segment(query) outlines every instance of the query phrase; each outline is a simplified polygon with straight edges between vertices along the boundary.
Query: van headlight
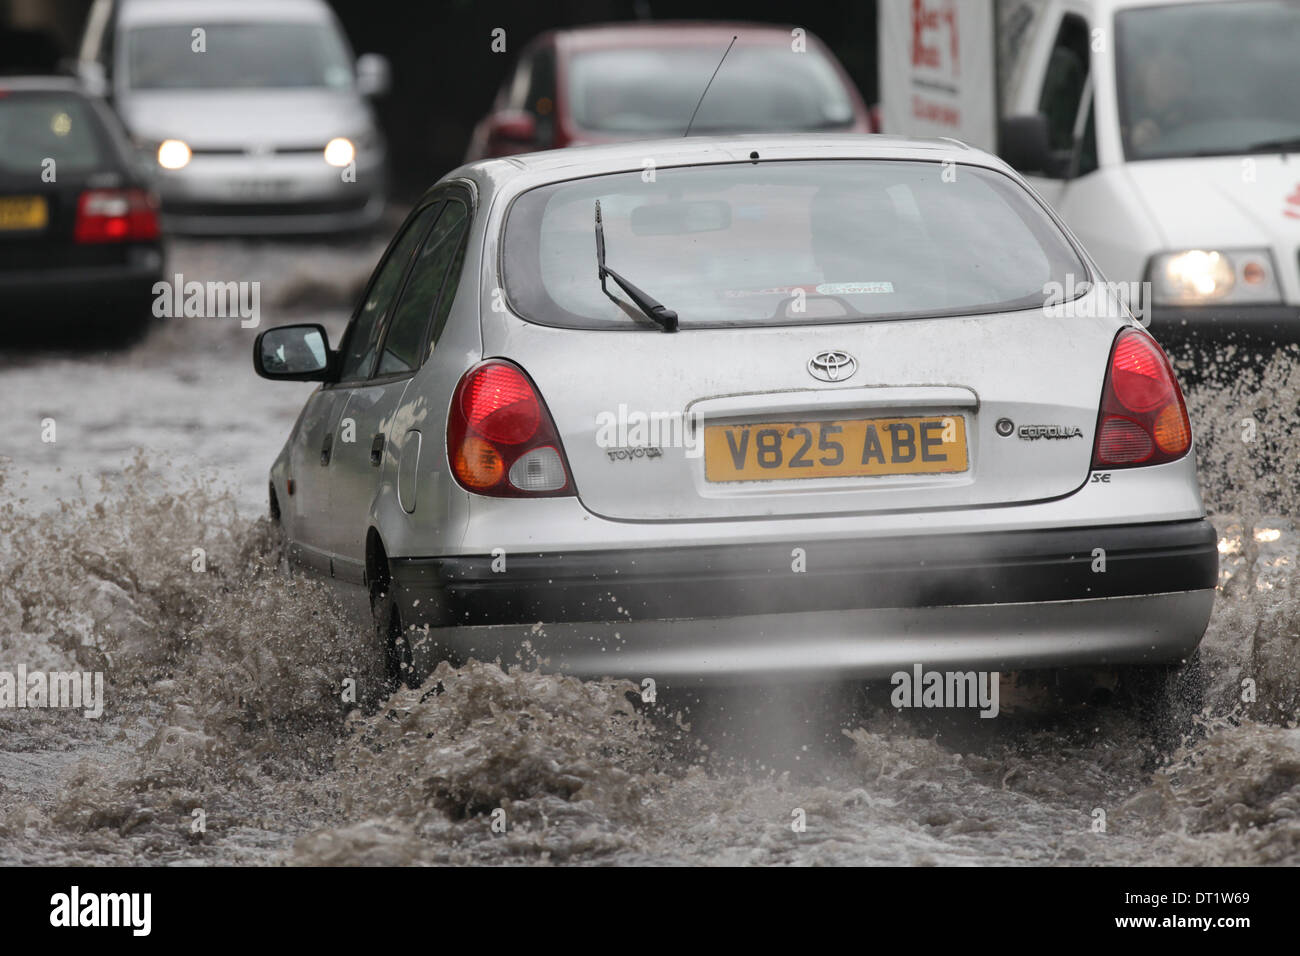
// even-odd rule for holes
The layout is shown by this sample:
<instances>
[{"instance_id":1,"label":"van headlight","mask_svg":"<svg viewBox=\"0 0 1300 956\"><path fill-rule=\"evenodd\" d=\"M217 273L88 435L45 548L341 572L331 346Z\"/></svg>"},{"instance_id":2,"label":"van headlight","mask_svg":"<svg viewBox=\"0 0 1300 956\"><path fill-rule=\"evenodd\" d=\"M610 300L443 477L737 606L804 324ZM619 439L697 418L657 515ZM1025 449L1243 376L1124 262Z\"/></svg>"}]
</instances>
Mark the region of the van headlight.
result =
<instances>
[{"instance_id":1,"label":"van headlight","mask_svg":"<svg viewBox=\"0 0 1300 956\"><path fill-rule=\"evenodd\" d=\"M178 170L184 168L190 161L192 157L192 152L190 148L184 141L176 139L167 139L159 143L156 154L158 164L165 169L172 170Z\"/></svg>"},{"instance_id":2,"label":"van headlight","mask_svg":"<svg viewBox=\"0 0 1300 956\"><path fill-rule=\"evenodd\" d=\"M1271 252L1266 249L1221 250L1192 249L1158 254L1151 259L1147 272L1154 305L1200 305L1219 302L1238 304L1280 303L1281 296Z\"/></svg>"},{"instance_id":3,"label":"van headlight","mask_svg":"<svg viewBox=\"0 0 1300 956\"><path fill-rule=\"evenodd\" d=\"M356 149L352 141L344 137L336 137L328 142L324 150L324 157L327 163L336 167L346 167L356 158Z\"/></svg>"}]
</instances>

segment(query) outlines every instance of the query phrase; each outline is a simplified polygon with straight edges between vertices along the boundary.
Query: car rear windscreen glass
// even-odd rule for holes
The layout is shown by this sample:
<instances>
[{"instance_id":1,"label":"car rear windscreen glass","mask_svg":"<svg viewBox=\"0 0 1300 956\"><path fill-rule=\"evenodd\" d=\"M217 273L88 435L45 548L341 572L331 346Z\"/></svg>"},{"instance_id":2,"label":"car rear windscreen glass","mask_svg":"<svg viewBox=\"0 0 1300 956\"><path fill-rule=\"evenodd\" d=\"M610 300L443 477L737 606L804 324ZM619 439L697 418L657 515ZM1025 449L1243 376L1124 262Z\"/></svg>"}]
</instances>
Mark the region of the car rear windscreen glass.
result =
<instances>
[{"instance_id":1,"label":"car rear windscreen glass","mask_svg":"<svg viewBox=\"0 0 1300 956\"><path fill-rule=\"evenodd\" d=\"M265 88L320 88L349 89L354 83L353 64L338 32L330 24L306 22L260 22L252 23L213 23L202 26L202 37L194 37L194 27L188 23L143 26L132 29L126 37L127 83L131 88L165 90Z\"/></svg>"},{"instance_id":2,"label":"car rear windscreen glass","mask_svg":"<svg viewBox=\"0 0 1300 956\"><path fill-rule=\"evenodd\" d=\"M599 176L538 187L521 194L510 208L504 236L504 283L509 302L524 317L542 324L579 328L637 328L636 308L622 308L603 293L597 276L594 207L600 200L608 266L680 316L681 327L784 325L875 319L972 314L1042 308L1051 289L1085 289L1089 272L1058 227L1020 185L1001 173L978 167L904 161L800 161L682 167ZM625 301L611 281L608 289Z\"/></svg>"},{"instance_id":3,"label":"car rear windscreen glass","mask_svg":"<svg viewBox=\"0 0 1300 956\"><path fill-rule=\"evenodd\" d=\"M40 182L42 174L51 169L56 177L61 172L83 172L102 168L105 164L105 149L100 128L90 106L78 96L53 92L25 93L11 91L0 96L0 171L30 176L32 182Z\"/></svg>"},{"instance_id":4,"label":"car rear windscreen glass","mask_svg":"<svg viewBox=\"0 0 1300 956\"><path fill-rule=\"evenodd\" d=\"M710 86L709 81L726 46L614 49L576 53L567 63L568 104L574 122L582 129L614 134L683 133L705 86L709 86L691 130L694 135L725 131L790 131L844 128L854 121L853 108L839 76L827 59L813 50L793 53L787 45L732 50Z\"/></svg>"}]
</instances>

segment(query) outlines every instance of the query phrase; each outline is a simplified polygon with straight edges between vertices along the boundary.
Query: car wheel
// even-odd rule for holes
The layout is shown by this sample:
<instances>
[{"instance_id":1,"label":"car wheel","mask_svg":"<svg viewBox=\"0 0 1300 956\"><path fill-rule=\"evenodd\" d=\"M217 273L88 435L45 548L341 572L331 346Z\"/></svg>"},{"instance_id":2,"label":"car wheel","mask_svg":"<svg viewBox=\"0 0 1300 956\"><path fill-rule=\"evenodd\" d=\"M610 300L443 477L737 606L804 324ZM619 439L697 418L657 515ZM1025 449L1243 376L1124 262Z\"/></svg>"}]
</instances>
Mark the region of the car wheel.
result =
<instances>
[{"instance_id":1,"label":"car wheel","mask_svg":"<svg viewBox=\"0 0 1300 956\"><path fill-rule=\"evenodd\" d=\"M411 688L418 687L421 682L416 675L409 635L403 621L400 608L393 594L391 579L376 582L372 590L371 605L378 646L384 649L384 658L387 693L391 693L404 685Z\"/></svg>"},{"instance_id":2,"label":"car wheel","mask_svg":"<svg viewBox=\"0 0 1300 956\"><path fill-rule=\"evenodd\" d=\"M1175 747L1196 729L1196 717L1201 714L1206 699L1207 679L1201 654L1199 648L1184 659L1157 665L1136 666L1123 670L1120 675L1120 689L1125 700L1151 732L1161 748Z\"/></svg>"}]
</instances>

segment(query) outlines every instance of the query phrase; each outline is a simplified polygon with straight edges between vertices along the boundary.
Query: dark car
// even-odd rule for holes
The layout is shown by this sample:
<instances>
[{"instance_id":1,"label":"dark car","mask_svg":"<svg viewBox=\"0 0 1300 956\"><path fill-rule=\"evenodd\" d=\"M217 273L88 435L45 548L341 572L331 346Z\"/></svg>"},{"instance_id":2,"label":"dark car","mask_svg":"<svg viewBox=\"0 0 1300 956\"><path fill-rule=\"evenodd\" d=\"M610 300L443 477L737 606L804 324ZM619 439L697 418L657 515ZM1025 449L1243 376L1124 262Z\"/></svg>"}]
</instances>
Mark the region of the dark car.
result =
<instances>
[{"instance_id":1,"label":"dark car","mask_svg":"<svg viewBox=\"0 0 1300 956\"><path fill-rule=\"evenodd\" d=\"M691 132L703 135L754 132L873 132L869 114L848 73L817 37L800 28L765 24L660 22L595 26L546 32L523 49L516 68L500 89L491 112L475 126L466 161L544 149L681 135L699 104ZM733 37L737 39L720 70L718 65Z\"/></svg>"},{"instance_id":2,"label":"dark car","mask_svg":"<svg viewBox=\"0 0 1300 956\"><path fill-rule=\"evenodd\" d=\"M163 278L164 257L158 218L158 200L136 165L128 141L108 107L69 79L56 77L0 78L0 316L0 342L31 340L96 343L140 332L152 317L153 286Z\"/></svg>"}]
</instances>

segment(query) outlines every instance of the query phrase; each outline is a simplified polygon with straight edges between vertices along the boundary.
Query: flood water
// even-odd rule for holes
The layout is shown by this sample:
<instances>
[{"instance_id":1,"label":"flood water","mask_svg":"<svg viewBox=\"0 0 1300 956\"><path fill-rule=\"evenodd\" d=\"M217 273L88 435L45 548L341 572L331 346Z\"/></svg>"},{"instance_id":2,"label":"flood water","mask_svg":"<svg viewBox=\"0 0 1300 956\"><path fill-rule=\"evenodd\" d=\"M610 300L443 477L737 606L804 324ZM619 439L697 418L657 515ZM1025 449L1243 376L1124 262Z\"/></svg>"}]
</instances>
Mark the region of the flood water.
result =
<instances>
[{"instance_id":1,"label":"flood water","mask_svg":"<svg viewBox=\"0 0 1300 956\"><path fill-rule=\"evenodd\" d=\"M696 697L670 692L648 706L629 682L576 680L484 664L442 668L421 687L357 706L345 689L377 686L377 656L365 623L342 611L325 587L287 571L265 517L266 473L312 385L266 383L251 372L252 330L231 319L169 319L123 352L32 351L0 358L0 671L100 671L106 676L104 715L96 721L66 710L0 710L0 864L692 863L697 864L1300 864L1300 588L1295 575L1300 381L1295 352L1217 353L1218 369L1188 394L1206 500L1219 535L1224 579L1203 651L1210 686L1196 730L1180 741L1159 741L1132 708L1105 705L944 720L893 711L881 689L810 686L734 689ZM350 297L380 251L187 242L173 250L174 271L263 280L261 327L295 319L324 321L336 342ZM57 439L41 441L51 418Z\"/></svg>"}]
</instances>

